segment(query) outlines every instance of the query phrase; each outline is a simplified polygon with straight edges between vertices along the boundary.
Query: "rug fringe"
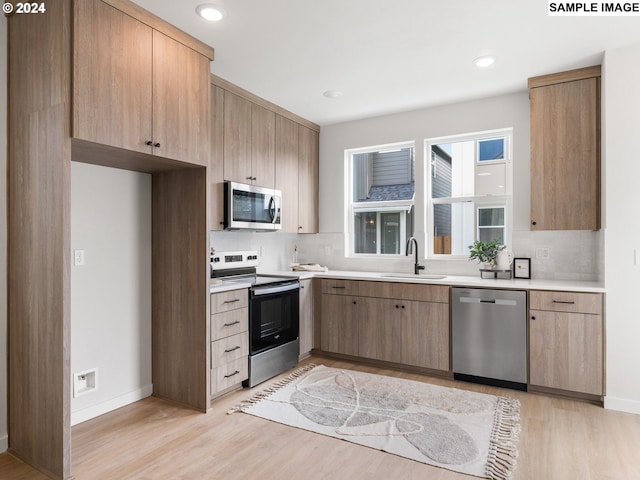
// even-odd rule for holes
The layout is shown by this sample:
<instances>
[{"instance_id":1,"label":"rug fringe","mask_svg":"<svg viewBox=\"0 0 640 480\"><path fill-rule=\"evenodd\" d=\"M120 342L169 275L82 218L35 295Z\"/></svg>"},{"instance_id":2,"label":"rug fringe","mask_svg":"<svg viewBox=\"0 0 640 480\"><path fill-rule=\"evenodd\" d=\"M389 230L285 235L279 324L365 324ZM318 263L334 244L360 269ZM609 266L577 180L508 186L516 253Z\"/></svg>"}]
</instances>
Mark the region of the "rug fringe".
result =
<instances>
[{"instance_id":1,"label":"rug fringe","mask_svg":"<svg viewBox=\"0 0 640 480\"><path fill-rule=\"evenodd\" d=\"M520 402L515 399L511 399L503 397L498 397L494 419L494 425L491 433L489 451L486 470L487 477L494 480L508 480L511 476L516 464L516 460L518 456L517 446L517 442L520 431Z\"/></svg>"},{"instance_id":2,"label":"rug fringe","mask_svg":"<svg viewBox=\"0 0 640 480\"><path fill-rule=\"evenodd\" d=\"M313 363L310 363L300 368L284 378L270 385L266 388L256 393L249 398L240 402L240 403L228 411L227 414L232 414L237 412L241 412L281 389L300 377L306 374L318 365Z\"/></svg>"}]
</instances>

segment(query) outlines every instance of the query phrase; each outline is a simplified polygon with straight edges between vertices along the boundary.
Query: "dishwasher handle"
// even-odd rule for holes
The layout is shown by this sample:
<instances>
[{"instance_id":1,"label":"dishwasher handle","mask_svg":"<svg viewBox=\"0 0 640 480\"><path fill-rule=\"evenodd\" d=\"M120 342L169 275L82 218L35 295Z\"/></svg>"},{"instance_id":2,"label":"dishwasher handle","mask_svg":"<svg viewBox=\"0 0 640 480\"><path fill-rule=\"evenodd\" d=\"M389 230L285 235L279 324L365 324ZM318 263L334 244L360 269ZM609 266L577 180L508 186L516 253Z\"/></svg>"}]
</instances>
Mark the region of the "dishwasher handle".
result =
<instances>
[{"instance_id":1,"label":"dishwasher handle","mask_svg":"<svg viewBox=\"0 0 640 480\"><path fill-rule=\"evenodd\" d=\"M493 299L484 299L473 297L460 297L459 299L460 303L479 304L499 305L506 306L515 306L518 304L515 300L495 298Z\"/></svg>"}]
</instances>

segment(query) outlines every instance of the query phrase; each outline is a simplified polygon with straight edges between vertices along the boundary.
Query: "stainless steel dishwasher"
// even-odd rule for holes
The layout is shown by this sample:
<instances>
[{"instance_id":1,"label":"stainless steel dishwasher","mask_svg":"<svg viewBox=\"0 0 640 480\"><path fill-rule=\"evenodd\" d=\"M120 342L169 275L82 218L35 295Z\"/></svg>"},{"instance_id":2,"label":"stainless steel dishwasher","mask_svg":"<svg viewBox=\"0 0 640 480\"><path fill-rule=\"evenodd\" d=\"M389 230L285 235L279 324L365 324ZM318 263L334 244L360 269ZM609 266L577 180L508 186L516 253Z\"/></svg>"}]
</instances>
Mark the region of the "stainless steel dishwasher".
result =
<instances>
[{"instance_id":1,"label":"stainless steel dishwasher","mask_svg":"<svg viewBox=\"0 0 640 480\"><path fill-rule=\"evenodd\" d=\"M452 291L452 351L454 379L487 384L521 390L526 390L527 378L527 360L526 291L499 290L476 288L462 288L454 287Z\"/></svg>"}]
</instances>

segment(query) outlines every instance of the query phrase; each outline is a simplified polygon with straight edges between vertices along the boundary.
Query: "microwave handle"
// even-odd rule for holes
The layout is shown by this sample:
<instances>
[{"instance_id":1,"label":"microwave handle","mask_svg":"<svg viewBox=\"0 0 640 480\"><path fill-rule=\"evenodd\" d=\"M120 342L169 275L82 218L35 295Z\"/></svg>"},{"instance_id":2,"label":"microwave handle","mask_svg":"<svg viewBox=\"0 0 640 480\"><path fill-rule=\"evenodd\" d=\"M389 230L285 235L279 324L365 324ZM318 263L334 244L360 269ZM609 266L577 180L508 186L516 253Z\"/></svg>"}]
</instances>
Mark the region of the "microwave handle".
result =
<instances>
[{"instance_id":1,"label":"microwave handle","mask_svg":"<svg viewBox=\"0 0 640 480\"><path fill-rule=\"evenodd\" d=\"M271 219L271 223L274 224L277 222L277 211L279 206L278 206L275 195L270 198L269 205L269 212Z\"/></svg>"}]
</instances>

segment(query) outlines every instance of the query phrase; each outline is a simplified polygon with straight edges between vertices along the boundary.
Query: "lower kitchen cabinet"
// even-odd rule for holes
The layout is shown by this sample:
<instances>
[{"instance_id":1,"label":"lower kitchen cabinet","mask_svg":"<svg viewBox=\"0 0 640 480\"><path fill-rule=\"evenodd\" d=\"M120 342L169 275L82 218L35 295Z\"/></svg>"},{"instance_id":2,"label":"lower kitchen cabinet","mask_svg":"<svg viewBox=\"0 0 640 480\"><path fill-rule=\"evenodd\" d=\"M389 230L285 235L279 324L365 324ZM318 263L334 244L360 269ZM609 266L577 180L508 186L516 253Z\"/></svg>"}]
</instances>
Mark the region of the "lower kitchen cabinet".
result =
<instances>
[{"instance_id":1,"label":"lower kitchen cabinet","mask_svg":"<svg viewBox=\"0 0 640 480\"><path fill-rule=\"evenodd\" d=\"M323 280L321 310L321 347L323 351L348 355L443 371L449 371L450 344L449 339L450 326L448 287L383 282Z\"/></svg>"},{"instance_id":2,"label":"lower kitchen cabinet","mask_svg":"<svg viewBox=\"0 0 640 480\"><path fill-rule=\"evenodd\" d=\"M340 295L323 295L322 302L321 347L322 351L358 356L358 327L356 311L358 306L359 297L346 296Z\"/></svg>"},{"instance_id":3,"label":"lower kitchen cabinet","mask_svg":"<svg viewBox=\"0 0 640 480\"><path fill-rule=\"evenodd\" d=\"M314 283L311 279L300 280L299 303L299 333L300 347L299 356L303 357L309 354L313 348L314 344Z\"/></svg>"},{"instance_id":4,"label":"lower kitchen cabinet","mask_svg":"<svg viewBox=\"0 0 640 480\"><path fill-rule=\"evenodd\" d=\"M369 304L368 315L359 317L358 322L358 336L359 356L437 370L449 370L449 304L391 299L375 299L369 298L362 301Z\"/></svg>"},{"instance_id":5,"label":"lower kitchen cabinet","mask_svg":"<svg viewBox=\"0 0 640 480\"><path fill-rule=\"evenodd\" d=\"M602 294L563 292L530 291L530 335L529 339L530 357L530 385L584 394L600 396L604 395L603 369L603 331Z\"/></svg>"},{"instance_id":6,"label":"lower kitchen cabinet","mask_svg":"<svg viewBox=\"0 0 640 480\"><path fill-rule=\"evenodd\" d=\"M213 398L238 385L248 378L248 351L249 347L248 328L248 294L246 289L229 291L211 294L211 394Z\"/></svg>"}]
</instances>

